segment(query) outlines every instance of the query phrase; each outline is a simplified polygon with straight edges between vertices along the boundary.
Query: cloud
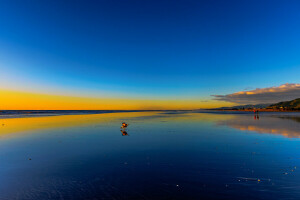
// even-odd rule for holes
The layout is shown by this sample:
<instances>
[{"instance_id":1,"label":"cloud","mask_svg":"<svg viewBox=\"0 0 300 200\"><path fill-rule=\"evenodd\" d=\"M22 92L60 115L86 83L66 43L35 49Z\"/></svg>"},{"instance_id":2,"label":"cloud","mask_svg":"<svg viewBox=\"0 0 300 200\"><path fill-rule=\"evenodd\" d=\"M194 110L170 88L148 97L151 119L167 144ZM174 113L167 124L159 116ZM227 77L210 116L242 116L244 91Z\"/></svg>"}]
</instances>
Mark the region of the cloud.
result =
<instances>
[{"instance_id":1,"label":"cloud","mask_svg":"<svg viewBox=\"0 0 300 200\"><path fill-rule=\"evenodd\" d=\"M281 101L285 101L292 100L298 98L300 98L300 84L297 84L288 83L275 87L277 86L265 88L258 88L254 90L244 91L242 91L230 94L224 95L212 95L214 98L214 100L221 101L231 102L241 104L249 104L270 103L276 103Z\"/></svg>"}]
</instances>

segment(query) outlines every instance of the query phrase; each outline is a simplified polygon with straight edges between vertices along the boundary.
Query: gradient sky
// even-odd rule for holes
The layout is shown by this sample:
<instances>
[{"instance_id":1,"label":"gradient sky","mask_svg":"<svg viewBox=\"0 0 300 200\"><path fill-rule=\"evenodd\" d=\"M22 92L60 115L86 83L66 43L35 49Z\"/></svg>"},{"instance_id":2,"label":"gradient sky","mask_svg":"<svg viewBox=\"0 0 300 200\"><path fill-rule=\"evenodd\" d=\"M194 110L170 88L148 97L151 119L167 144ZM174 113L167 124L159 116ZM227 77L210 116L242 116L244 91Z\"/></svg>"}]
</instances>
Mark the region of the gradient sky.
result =
<instances>
[{"instance_id":1,"label":"gradient sky","mask_svg":"<svg viewBox=\"0 0 300 200\"><path fill-rule=\"evenodd\" d=\"M300 83L300 1L252 0L238 1L202 1L198 0L190 1L119 0L80 1L0 0L0 92L1 102L0 109L154 109L189 109L233 105L233 102L215 100L212 95L227 95L237 92L259 88L277 87L287 83Z\"/></svg>"}]
</instances>

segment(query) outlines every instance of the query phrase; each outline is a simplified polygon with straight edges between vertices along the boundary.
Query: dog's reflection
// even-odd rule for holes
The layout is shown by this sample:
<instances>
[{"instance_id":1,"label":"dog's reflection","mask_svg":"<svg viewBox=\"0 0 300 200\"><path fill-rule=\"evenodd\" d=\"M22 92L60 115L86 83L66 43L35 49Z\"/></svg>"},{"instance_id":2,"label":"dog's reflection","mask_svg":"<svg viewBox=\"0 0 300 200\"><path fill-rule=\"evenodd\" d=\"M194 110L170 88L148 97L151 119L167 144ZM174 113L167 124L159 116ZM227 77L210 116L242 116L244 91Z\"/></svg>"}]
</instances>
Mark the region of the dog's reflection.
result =
<instances>
[{"instance_id":1,"label":"dog's reflection","mask_svg":"<svg viewBox=\"0 0 300 200\"><path fill-rule=\"evenodd\" d=\"M126 130L120 130L122 134L122 136L129 136Z\"/></svg>"}]
</instances>

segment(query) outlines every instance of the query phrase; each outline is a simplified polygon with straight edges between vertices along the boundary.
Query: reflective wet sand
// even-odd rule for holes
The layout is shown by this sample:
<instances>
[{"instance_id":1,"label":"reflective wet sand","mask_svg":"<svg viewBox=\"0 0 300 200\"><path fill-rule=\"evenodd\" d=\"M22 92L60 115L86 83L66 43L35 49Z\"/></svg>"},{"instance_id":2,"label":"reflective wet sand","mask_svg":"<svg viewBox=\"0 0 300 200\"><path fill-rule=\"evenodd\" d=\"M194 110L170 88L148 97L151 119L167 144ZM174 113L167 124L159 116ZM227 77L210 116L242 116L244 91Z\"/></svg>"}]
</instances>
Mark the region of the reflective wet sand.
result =
<instances>
[{"instance_id":1,"label":"reflective wet sand","mask_svg":"<svg viewBox=\"0 0 300 200\"><path fill-rule=\"evenodd\" d=\"M201 199L300 199L300 138L300 115L294 113L288 114L276 113L260 114L259 119L251 114L239 113L235 114L176 112L133 112L129 113L114 113L87 115L71 115L44 117L16 118L0 119L0 199ZM125 130L119 129L123 121L130 124Z\"/></svg>"}]
</instances>

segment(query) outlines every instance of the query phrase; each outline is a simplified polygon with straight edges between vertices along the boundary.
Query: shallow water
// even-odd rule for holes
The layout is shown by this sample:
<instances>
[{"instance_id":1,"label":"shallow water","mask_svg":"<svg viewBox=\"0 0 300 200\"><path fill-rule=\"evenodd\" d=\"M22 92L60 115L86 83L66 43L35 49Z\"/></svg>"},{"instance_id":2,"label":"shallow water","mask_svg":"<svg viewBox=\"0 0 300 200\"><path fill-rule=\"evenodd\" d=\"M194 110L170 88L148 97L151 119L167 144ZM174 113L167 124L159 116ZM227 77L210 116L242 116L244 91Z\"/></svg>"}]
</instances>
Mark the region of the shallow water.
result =
<instances>
[{"instance_id":1,"label":"shallow water","mask_svg":"<svg viewBox=\"0 0 300 200\"><path fill-rule=\"evenodd\" d=\"M115 113L80 115L72 115L0 119L0 199L183 199L300 199L300 115L296 113L262 113L258 117L248 113L225 113L169 112L130 112L128 113ZM120 124L124 121L130 124L125 133L120 130Z\"/></svg>"}]
</instances>

